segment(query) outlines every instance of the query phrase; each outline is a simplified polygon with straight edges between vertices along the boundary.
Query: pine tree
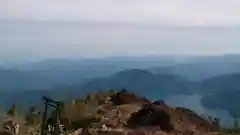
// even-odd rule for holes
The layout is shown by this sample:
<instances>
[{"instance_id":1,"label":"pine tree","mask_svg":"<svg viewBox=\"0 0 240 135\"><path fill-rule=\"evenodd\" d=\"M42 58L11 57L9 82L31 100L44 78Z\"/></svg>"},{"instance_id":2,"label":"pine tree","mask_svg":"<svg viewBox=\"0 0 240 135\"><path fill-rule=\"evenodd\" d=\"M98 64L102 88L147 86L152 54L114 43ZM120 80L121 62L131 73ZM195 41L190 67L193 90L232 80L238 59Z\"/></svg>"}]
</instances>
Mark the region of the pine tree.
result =
<instances>
[{"instance_id":1,"label":"pine tree","mask_svg":"<svg viewBox=\"0 0 240 135\"><path fill-rule=\"evenodd\" d=\"M7 113L7 115L14 117L16 117L18 113L17 110L17 109L15 102Z\"/></svg>"},{"instance_id":2,"label":"pine tree","mask_svg":"<svg viewBox=\"0 0 240 135\"><path fill-rule=\"evenodd\" d=\"M234 121L234 126L237 130L239 127L239 123L237 118L235 118Z\"/></svg>"}]
</instances>

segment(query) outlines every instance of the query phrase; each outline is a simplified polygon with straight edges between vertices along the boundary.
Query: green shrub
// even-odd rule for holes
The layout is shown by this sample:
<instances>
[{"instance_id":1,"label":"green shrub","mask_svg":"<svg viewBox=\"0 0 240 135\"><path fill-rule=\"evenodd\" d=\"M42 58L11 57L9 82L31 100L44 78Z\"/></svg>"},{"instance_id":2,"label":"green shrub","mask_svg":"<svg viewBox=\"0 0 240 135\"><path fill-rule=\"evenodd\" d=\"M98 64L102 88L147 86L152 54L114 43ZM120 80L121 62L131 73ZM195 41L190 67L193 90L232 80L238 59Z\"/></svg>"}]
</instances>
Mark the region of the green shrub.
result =
<instances>
[{"instance_id":1,"label":"green shrub","mask_svg":"<svg viewBox=\"0 0 240 135\"><path fill-rule=\"evenodd\" d=\"M18 115L18 113L17 108L15 102L7 113L8 116L10 116L14 117Z\"/></svg>"}]
</instances>

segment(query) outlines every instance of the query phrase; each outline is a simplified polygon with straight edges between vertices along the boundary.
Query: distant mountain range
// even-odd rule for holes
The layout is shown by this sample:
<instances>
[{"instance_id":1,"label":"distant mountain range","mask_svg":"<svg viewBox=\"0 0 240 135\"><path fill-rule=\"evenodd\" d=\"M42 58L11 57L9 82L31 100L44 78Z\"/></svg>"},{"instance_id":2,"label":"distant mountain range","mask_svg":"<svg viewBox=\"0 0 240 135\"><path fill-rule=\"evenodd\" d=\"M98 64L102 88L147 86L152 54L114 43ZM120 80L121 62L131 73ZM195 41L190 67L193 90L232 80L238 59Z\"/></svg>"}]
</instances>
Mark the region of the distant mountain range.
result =
<instances>
[{"instance_id":1,"label":"distant mountain range","mask_svg":"<svg viewBox=\"0 0 240 135\"><path fill-rule=\"evenodd\" d=\"M60 87L56 87L55 89L49 90L35 90L11 92L4 92L0 93L3 98L0 98L0 103L2 103L2 107L6 108L11 104L15 102L21 106L29 106L29 102L32 105L36 104L39 105L41 100L41 95L46 95L51 97L55 99L64 100L78 98L92 92L100 90L109 89L118 89L116 90L125 89L131 90L131 91L142 95L146 95L146 97L154 98L158 99L175 94L185 93L190 90L190 82L179 76L175 75L155 75L145 70L134 69L130 70L127 70L119 72L115 74L110 77L94 79L86 82L85 84Z\"/></svg>"},{"instance_id":2,"label":"distant mountain range","mask_svg":"<svg viewBox=\"0 0 240 135\"><path fill-rule=\"evenodd\" d=\"M191 83L189 82L185 79L180 76L176 75L171 75L165 74L159 75L155 75L146 70L133 69L131 70L127 70L119 72L108 78L96 79L91 81L84 85L82 89L90 90L91 91L104 89L108 88L117 89L121 89L125 88L137 93L142 94L149 96L151 96L158 95L158 99L166 96L167 95L175 94L184 93L191 90Z\"/></svg>"},{"instance_id":3,"label":"distant mountain range","mask_svg":"<svg viewBox=\"0 0 240 135\"><path fill-rule=\"evenodd\" d=\"M232 116L239 118L240 116L240 108L238 105L239 102L240 104L240 74L233 74L231 75L224 75L216 77L203 81L201 85L204 87L205 92L208 92L208 94L204 96L203 100L202 98L202 103L205 107L210 108L219 109L228 110Z\"/></svg>"},{"instance_id":4,"label":"distant mountain range","mask_svg":"<svg viewBox=\"0 0 240 135\"><path fill-rule=\"evenodd\" d=\"M123 70L136 68L141 69L146 69L152 66L157 65L159 66L164 65L172 65L179 62L175 59L166 57L162 58L142 57L144 58L130 58L112 58L92 59L78 60L56 59L51 59L43 61L12 66L6 66L0 69L0 91L4 91L35 90L52 89L56 87L68 85L79 85L86 82L88 80L100 77L106 77Z\"/></svg>"},{"instance_id":5,"label":"distant mountain range","mask_svg":"<svg viewBox=\"0 0 240 135\"><path fill-rule=\"evenodd\" d=\"M229 111L230 115L236 118L240 118L240 108L238 104L240 101L239 97L240 95L240 90L235 90L237 91L224 91L217 93L215 93L211 95L206 95L206 96L202 98L202 103L206 108L215 109L220 109Z\"/></svg>"},{"instance_id":6,"label":"distant mountain range","mask_svg":"<svg viewBox=\"0 0 240 135\"><path fill-rule=\"evenodd\" d=\"M231 74L240 73L240 58L239 61L223 61L216 60L209 61L211 60L205 61L199 62L199 61L188 63L179 64L171 66L159 67L153 67L148 70L155 74L161 74L165 73L172 74L176 74L184 77L192 81L200 81L213 77L221 75L226 75Z\"/></svg>"},{"instance_id":7,"label":"distant mountain range","mask_svg":"<svg viewBox=\"0 0 240 135\"><path fill-rule=\"evenodd\" d=\"M108 77L118 72L129 69L142 69L147 70L156 75L157 74L179 75L191 81L200 81L216 76L230 74L240 73L240 69L238 68L240 64L240 56L236 55L229 55L218 57L217 56L213 57L204 57L196 56L192 57L182 56L167 56L157 57L150 56L148 57L111 57L107 58L75 60L71 59L51 59L38 62L27 63L19 65L11 66L7 66L0 68L0 91L5 91L34 90L51 89L62 86L80 85L85 83L86 81L101 77Z\"/></svg>"},{"instance_id":8,"label":"distant mountain range","mask_svg":"<svg viewBox=\"0 0 240 135\"><path fill-rule=\"evenodd\" d=\"M34 63L19 65L14 68L0 68L0 108L6 109L14 102L26 109L30 105L41 105L41 96L46 95L58 100L65 100L82 97L87 93L99 90L108 89L120 89L124 88L143 95L150 99L163 99L169 96L179 94L198 93L204 96L202 102L204 106L213 108L229 110L233 116L240 116L240 112L234 104L238 101L238 97L240 88L240 70L238 67L240 63L239 56L226 56L222 57L199 57L181 58L175 59L171 57L161 58L110 58L83 60L67 60L55 59Z\"/></svg>"}]
</instances>

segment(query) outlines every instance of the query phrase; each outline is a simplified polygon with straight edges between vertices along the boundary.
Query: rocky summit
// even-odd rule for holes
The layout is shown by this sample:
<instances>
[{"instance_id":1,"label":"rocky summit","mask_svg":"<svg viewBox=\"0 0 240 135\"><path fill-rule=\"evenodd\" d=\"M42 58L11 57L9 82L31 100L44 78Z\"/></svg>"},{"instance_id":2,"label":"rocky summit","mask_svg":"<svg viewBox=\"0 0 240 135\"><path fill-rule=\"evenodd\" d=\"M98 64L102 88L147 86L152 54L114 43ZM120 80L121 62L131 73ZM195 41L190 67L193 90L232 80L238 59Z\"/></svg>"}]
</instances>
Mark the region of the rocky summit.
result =
<instances>
[{"instance_id":1,"label":"rocky summit","mask_svg":"<svg viewBox=\"0 0 240 135\"><path fill-rule=\"evenodd\" d=\"M64 108L61 115L60 122L65 126L63 134L74 135L179 135L187 135L216 134L219 130L218 122L213 120L207 120L199 116L191 110L184 108L179 107L175 108L168 106L163 100L155 101L153 102L144 98L138 96L125 90L115 92L101 92L88 95L85 99L79 100L73 100L75 101L65 103ZM27 125L21 124L19 128L19 135L25 135L29 133L27 132L22 133L27 127L31 128L31 125ZM50 115L48 122L50 121L51 117Z\"/></svg>"},{"instance_id":2,"label":"rocky summit","mask_svg":"<svg viewBox=\"0 0 240 135\"><path fill-rule=\"evenodd\" d=\"M137 96L132 93L129 93L125 91L120 91L110 97L108 104L104 104L100 106L99 112L103 118L99 123L93 123L88 127L83 130L82 134L85 135L97 134L98 135L151 135L174 134L187 134L191 135L196 134L213 134L218 131L218 123L211 121L206 120L202 118L196 114L192 111L185 108L173 108L167 105L163 100L151 102L148 100Z\"/></svg>"}]
</instances>

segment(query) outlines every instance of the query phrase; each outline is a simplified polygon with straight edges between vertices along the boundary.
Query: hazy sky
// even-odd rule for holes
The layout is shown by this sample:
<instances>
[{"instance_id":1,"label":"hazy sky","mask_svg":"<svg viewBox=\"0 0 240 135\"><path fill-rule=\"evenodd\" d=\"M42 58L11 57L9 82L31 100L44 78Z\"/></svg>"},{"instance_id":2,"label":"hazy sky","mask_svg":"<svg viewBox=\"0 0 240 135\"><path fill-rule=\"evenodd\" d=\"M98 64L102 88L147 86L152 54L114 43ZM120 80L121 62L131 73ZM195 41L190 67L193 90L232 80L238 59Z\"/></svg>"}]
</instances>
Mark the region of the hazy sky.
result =
<instances>
[{"instance_id":1,"label":"hazy sky","mask_svg":"<svg viewBox=\"0 0 240 135\"><path fill-rule=\"evenodd\" d=\"M240 0L0 0L1 4L0 9L0 18L21 19L56 20L106 20L129 21L156 22L178 24L182 23L193 24L239 24L240 20L239 16L240 12Z\"/></svg>"},{"instance_id":2,"label":"hazy sky","mask_svg":"<svg viewBox=\"0 0 240 135\"><path fill-rule=\"evenodd\" d=\"M239 25L240 23L240 0L0 0L0 61L15 60L22 60L35 58L64 57L98 56L115 55L134 55L157 54L167 53L168 54L212 54L235 53L240 53L239 37L240 33ZM174 27L181 25L193 26L189 28L184 28Z\"/></svg>"}]
</instances>

